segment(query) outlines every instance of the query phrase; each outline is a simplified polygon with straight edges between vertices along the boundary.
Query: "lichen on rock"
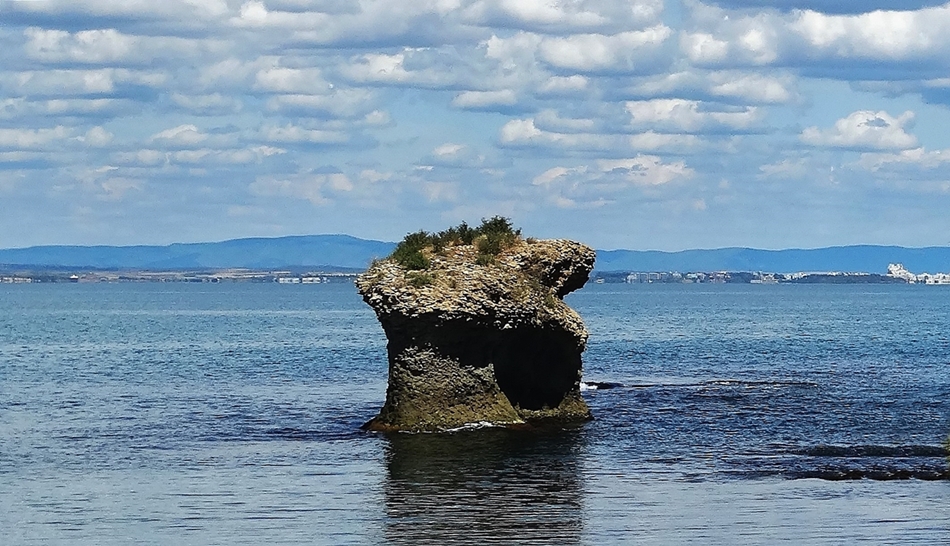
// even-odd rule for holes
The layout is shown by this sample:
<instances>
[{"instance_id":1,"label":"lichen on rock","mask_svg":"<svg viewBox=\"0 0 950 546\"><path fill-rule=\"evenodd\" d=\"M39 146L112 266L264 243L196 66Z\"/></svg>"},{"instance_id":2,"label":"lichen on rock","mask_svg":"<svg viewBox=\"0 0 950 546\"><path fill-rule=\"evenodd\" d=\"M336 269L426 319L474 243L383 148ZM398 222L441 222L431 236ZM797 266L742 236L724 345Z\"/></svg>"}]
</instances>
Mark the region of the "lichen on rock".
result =
<instances>
[{"instance_id":1,"label":"lichen on rock","mask_svg":"<svg viewBox=\"0 0 950 546\"><path fill-rule=\"evenodd\" d=\"M385 406L365 427L372 430L440 431L480 423L515 425L541 420L586 420L592 415L580 395L581 357L589 335L579 315L562 301L563 296L585 285L596 257L593 249L574 241L521 239L519 231L498 239L502 244L485 244L486 234L463 225L462 237L438 235L426 240L423 232L406 237L417 237L410 252L376 262L356 280L360 294L375 311L388 338L389 380ZM483 222L482 228L492 222L508 221L497 217Z\"/></svg>"}]
</instances>

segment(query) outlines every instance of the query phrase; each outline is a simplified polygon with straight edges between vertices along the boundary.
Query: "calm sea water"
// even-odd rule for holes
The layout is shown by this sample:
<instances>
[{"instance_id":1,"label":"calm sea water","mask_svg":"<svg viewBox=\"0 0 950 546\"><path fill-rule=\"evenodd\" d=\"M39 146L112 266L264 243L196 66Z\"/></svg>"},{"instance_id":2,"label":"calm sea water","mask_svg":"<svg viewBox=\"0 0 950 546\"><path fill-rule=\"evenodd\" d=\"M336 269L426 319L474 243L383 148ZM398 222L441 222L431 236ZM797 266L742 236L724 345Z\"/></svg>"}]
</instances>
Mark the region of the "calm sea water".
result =
<instances>
[{"instance_id":1,"label":"calm sea water","mask_svg":"<svg viewBox=\"0 0 950 546\"><path fill-rule=\"evenodd\" d=\"M0 544L611 544L848 544L863 540L879 544L950 544L950 484L942 441L950 434L950 289L920 286L592 285L567 298L591 329L584 379L619 384L616 388L584 392L597 419L578 427L527 432L489 429L446 434L378 435L357 430L380 407L386 388L385 339L373 315L349 285L118 284L0 286Z\"/></svg>"}]
</instances>

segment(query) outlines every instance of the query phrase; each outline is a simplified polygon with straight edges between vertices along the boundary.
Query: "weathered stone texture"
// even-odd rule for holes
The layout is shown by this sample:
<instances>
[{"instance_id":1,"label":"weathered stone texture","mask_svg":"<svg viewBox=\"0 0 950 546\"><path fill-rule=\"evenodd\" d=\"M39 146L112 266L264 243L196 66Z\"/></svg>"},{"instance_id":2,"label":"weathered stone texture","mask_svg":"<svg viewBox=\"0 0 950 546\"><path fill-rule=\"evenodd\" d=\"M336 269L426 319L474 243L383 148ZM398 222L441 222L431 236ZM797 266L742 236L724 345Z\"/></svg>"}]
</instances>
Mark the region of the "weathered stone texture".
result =
<instances>
[{"instance_id":1,"label":"weathered stone texture","mask_svg":"<svg viewBox=\"0 0 950 546\"><path fill-rule=\"evenodd\" d=\"M386 402L378 416L365 425L372 430L444 430L482 422L514 425L541 419L581 420L590 418L590 412L580 395L581 355L589 335L580 317L561 300L564 295L585 285L596 255L588 246L565 240L519 241L487 265L476 265L477 250L471 245L450 246L439 253L426 251L432 266L424 271L407 271L389 259L377 262L356 281L364 300L374 309L387 336L390 371Z\"/></svg>"}]
</instances>

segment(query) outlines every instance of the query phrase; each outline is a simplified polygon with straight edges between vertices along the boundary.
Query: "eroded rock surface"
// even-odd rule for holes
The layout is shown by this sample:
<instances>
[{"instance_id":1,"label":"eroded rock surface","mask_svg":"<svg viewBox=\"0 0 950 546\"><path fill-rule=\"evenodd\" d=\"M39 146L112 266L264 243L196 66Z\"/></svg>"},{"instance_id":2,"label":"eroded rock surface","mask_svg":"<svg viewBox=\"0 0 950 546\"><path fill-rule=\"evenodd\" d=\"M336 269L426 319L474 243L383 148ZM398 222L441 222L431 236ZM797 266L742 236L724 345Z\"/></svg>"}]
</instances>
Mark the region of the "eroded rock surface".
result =
<instances>
[{"instance_id":1,"label":"eroded rock surface","mask_svg":"<svg viewBox=\"0 0 950 546\"><path fill-rule=\"evenodd\" d=\"M365 301L374 309L388 338L389 384L384 408L365 427L374 430L445 430L482 422L513 425L543 419L582 420L590 418L590 412L580 395L581 357L589 335L579 315L562 301L563 296L585 285L596 258L593 249L570 240L519 240L486 265L477 264L477 251L473 245L450 246L439 252L425 250L431 266L421 271L408 271L391 260L378 261L357 280L357 286Z\"/></svg>"}]
</instances>

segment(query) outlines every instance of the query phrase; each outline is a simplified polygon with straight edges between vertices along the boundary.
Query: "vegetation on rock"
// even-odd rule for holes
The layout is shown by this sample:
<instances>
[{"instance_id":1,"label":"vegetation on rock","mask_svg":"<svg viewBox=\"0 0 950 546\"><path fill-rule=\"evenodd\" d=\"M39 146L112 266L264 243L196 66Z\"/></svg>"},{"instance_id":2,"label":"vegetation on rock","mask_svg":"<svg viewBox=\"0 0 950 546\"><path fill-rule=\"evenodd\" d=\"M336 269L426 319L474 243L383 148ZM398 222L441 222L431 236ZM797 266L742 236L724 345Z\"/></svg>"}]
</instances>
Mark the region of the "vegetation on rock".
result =
<instances>
[{"instance_id":1,"label":"vegetation on rock","mask_svg":"<svg viewBox=\"0 0 950 546\"><path fill-rule=\"evenodd\" d=\"M521 230L513 227L510 219L500 216L484 219L478 227L473 228L463 222L457 226L435 233L430 233L423 230L406 235L393 252L389 258L407 270L424 270L430 268L431 260L426 254L429 249L435 253L442 253L449 247L463 245L474 245L478 252L476 262L480 265L487 265L493 263L495 258L505 250L521 240Z\"/></svg>"}]
</instances>

